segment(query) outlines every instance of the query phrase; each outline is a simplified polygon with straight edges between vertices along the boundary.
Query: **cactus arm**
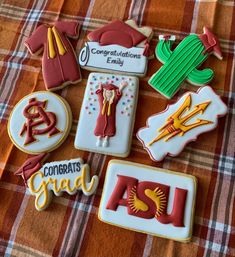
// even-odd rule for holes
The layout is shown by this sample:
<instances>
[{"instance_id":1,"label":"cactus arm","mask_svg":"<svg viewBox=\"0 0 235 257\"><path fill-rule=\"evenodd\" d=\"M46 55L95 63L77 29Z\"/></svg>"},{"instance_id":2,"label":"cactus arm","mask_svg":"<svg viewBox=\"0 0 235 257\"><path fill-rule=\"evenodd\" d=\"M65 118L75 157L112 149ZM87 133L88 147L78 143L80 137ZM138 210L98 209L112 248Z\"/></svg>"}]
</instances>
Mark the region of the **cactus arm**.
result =
<instances>
[{"instance_id":1,"label":"cactus arm","mask_svg":"<svg viewBox=\"0 0 235 257\"><path fill-rule=\"evenodd\" d=\"M192 72L188 75L187 79L191 84L200 86L206 84L211 81L214 75L214 73L211 69L197 70L196 68L191 71Z\"/></svg>"},{"instance_id":2,"label":"cactus arm","mask_svg":"<svg viewBox=\"0 0 235 257\"><path fill-rule=\"evenodd\" d=\"M171 48L172 44L173 45L175 39L174 35L172 38L174 39L171 39L171 38L167 40L162 37L164 36L159 36L159 42L156 47L155 52L156 55L160 62L162 62L164 64L170 57L172 53Z\"/></svg>"}]
</instances>

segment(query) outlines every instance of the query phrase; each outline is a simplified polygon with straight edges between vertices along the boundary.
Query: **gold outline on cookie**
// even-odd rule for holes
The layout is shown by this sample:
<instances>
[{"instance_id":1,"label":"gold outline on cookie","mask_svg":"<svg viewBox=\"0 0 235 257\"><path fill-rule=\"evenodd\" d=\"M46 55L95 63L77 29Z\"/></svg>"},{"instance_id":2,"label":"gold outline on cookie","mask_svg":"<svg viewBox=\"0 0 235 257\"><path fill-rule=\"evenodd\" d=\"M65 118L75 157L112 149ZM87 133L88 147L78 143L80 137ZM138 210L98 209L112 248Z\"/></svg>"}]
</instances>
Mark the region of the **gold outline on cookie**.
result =
<instances>
[{"instance_id":1,"label":"gold outline on cookie","mask_svg":"<svg viewBox=\"0 0 235 257\"><path fill-rule=\"evenodd\" d=\"M184 177L190 178L193 180L194 188L195 192L194 193L192 204L192 210L190 220L189 236L186 238L177 238L166 236L161 235L156 233L153 233L137 229L130 228L126 226L118 225L114 223L102 220L101 217L101 206L103 202L103 197L104 199L103 192L101 198L98 212L98 216L99 220L103 222L114 226L119 227L130 230L131 231L140 232L146 234L163 238L169 239L186 243L191 241L192 235L192 230L194 219L195 206L196 202L197 184L197 178L192 175L177 172L163 169L161 168L153 167L148 165L137 163L127 161L117 160L115 159L110 161L109 162L106 170L108 170L111 165L116 163L119 164L123 164L128 166L137 167L142 167L149 170L157 172L159 171ZM103 188L104 189L107 183L107 171L106 174L104 183Z\"/></svg>"},{"instance_id":2,"label":"gold outline on cookie","mask_svg":"<svg viewBox=\"0 0 235 257\"><path fill-rule=\"evenodd\" d=\"M50 152L54 150L60 146L66 139L69 134L72 124L72 114L71 109L67 101L60 96L52 92L48 91L35 91L25 96L18 101L11 112L9 117L7 126L8 134L12 142L17 148L26 153L31 154L38 154L44 152ZM47 148L40 151L31 151L24 148L17 143L16 142L13 138L11 134L10 128L10 124L13 112L22 101L30 96L34 94L39 94L37 93L43 94L47 94L55 96L58 100L63 106L65 111L66 117L66 122L64 131L64 135L60 138L56 144L52 146Z\"/></svg>"}]
</instances>

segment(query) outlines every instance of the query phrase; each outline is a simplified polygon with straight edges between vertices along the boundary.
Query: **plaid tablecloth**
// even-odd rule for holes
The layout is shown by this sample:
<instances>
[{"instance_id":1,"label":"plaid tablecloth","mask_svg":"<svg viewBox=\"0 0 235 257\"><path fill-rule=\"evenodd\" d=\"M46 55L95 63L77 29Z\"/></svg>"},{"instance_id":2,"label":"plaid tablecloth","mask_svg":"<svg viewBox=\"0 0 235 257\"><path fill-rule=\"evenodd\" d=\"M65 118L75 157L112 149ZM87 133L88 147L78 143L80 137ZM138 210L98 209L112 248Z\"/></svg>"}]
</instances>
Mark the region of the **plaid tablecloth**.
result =
<instances>
[{"instance_id":1,"label":"plaid tablecloth","mask_svg":"<svg viewBox=\"0 0 235 257\"><path fill-rule=\"evenodd\" d=\"M235 256L235 109L234 105L235 91L235 4L233 0L131 0L50 0L2 0L0 8L0 169L2 176L0 183L0 256L71 256L94 257L129 256L184 257ZM37 212L34 207L34 197L29 196L26 192L22 179L12 173L28 158L27 154L20 152L11 142L7 134L7 121L13 106L24 96L34 91L44 90L40 58L31 56L27 51L23 43L40 23L52 23L57 20L77 21L82 25L79 40L73 42L77 53L85 41L87 33L115 19L124 20L128 18L135 18L138 24L153 26L154 36L151 46L154 49L158 35L165 33L175 34L180 41L190 32L201 33L204 25L209 26L218 37L221 43L224 59L221 61L212 56L205 62L204 67L211 67L215 72L215 77L210 84L228 106L228 115L220 120L217 129L200 136L196 142L190 143L178 157L172 158L168 157L161 163L153 163L134 134L130 156L126 159L137 162L165 168L194 175L198 178L198 189L195 218L192 243L185 244L130 231L102 223L98 220L97 215L107 163L113 157L76 150L73 145L79 113L89 72L82 71L83 80L76 85L72 85L58 92L70 103L73 113L73 125L70 135L63 145L51 154L49 160L62 160L80 156L91 165L92 173L100 175L100 183L96 196L86 197L80 193L74 196L55 197L47 211ZM148 75L140 81L140 91L134 132L145 124L147 117L164 109L168 103L173 102L185 91L196 89L186 84L170 102L148 86L147 79L162 65L155 58L149 62Z\"/></svg>"}]
</instances>

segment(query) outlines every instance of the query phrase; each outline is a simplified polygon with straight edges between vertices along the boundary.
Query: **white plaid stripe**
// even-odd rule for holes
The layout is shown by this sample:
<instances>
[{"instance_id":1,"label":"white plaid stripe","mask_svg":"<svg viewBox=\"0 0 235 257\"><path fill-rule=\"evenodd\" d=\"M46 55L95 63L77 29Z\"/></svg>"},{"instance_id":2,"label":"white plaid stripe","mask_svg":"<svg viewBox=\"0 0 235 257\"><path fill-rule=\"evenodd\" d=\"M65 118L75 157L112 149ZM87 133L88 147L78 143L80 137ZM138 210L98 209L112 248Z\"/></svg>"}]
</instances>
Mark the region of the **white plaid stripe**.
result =
<instances>
[{"instance_id":1,"label":"white plaid stripe","mask_svg":"<svg viewBox=\"0 0 235 257\"><path fill-rule=\"evenodd\" d=\"M213 171L234 177L235 173L234 169L235 161L233 157L229 156L216 154L201 150L202 149L196 149L195 147L191 146L186 146L179 156L173 157L169 157L168 155L165 159L165 162L174 160L175 163L179 163L187 165L189 161L190 162L190 166L201 168L204 170ZM147 151L143 148L142 144L135 137L132 141L132 145L131 149L136 152L139 152L148 155ZM221 167L215 170L212 165L214 160L218 160L221 164L218 166Z\"/></svg>"},{"instance_id":2,"label":"white plaid stripe","mask_svg":"<svg viewBox=\"0 0 235 257\"><path fill-rule=\"evenodd\" d=\"M150 256L153 240L153 236L149 235L147 235L144 249L143 253L143 257L148 257Z\"/></svg>"},{"instance_id":3,"label":"white plaid stripe","mask_svg":"<svg viewBox=\"0 0 235 257\"><path fill-rule=\"evenodd\" d=\"M4 115L8 108L8 104L4 103L0 103L0 119L1 121L4 117Z\"/></svg>"},{"instance_id":4,"label":"white plaid stripe","mask_svg":"<svg viewBox=\"0 0 235 257\"><path fill-rule=\"evenodd\" d=\"M20 222L24 215L25 210L27 206L29 198L29 196L25 194L19 210L18 211L16 218L14 222L14 224L12 228L10 237L8 243L7 248L6 248L4 257L9 257L7 256L11 255L12 249L12 245L13 247L14 243L17 233L18 227L19 229Z\"/></svg>"},{"instance_id":5,"label":"white plaid stripe","mask_svg":"<svg viewBox=\"0 0 235 257\"><path fill-rule=\"evenodd\" d=\"M201 239L197 237L193 237L193 243L204 248L208 250L209 250L213 251L211 252L220 253L215 255L214 254L210 255L214 257L217 256L221 256L218 254L225 254L223 255L229 254L233 256L235 255L235 248L229 248L226 246L223 247L222 252L221 249L221 245L218 243L212 241ZM209 257L208 253L209 252L205 251L203 256L205 257Z\"/></svg>"},{"instance_id":6,"label":"white plaid stripe","mask_svg":"<svg viewBox=\"0 0 235 257\"><path fill-rule=\"evenodd\" d=\"M0 245L2 245L7 244L11 246L13 250L17 250L17 254L21 253L23 255L21 256L34 257L51 257L51 255L48 255L42 252L35 249L18 243L11 241L7 241L1 238L0 239ZM12 254L8 254L9 257L11 256L15 256ZM0 249L0 254L2 254L1 250Z\"/></svg>"},{"instance_id":7,"label":"white plaid stripe","mask_svg":"<svg viewBox=\"0 0 235 257\"><path fill-rule=\"evenodd\" d=\"M235 6L235 2L232 0L228 1L224 0L195 0L196 2L209 3L214 3L212 2L218 3L225 6L231 6L231 7Z\"/></svg>"},{"instance_id":8,"label":"white plaid stripe","mask_svg":"<svg viewBox=\"0 0 235 257\"><path fill-rule=\"evenodd\" d=\"M196 224L204 226L208 228L209 229L213 228L215 230L228 233L229 234L235 234L235 228L230 225L231 224L226 224L219 222L215 220L208 220L208 219L197 216L195 216L194 221Z\"/></svg>"},{"instance_id":9,"label":"white plaid stripe","mask_svg":"<svg viewBox=\"0 0 235 257\"><path fill-rule=\"evenodd\" d=\"M29 199L29 195L25 194L16 218L13 225L9 239L9 240L5 253L5 257L9 256L10 255L12 251L12 247L11 242L14 242L16 237L18 228L20 224L20 222L23 217L23 215ZM46 5L46 0L45 2L37 1L36 3L35 1L35 6L33 6L32 11L35 7L37 10L37 8L42 10L41 13L43 12L44 7L42 7ZM13 81L8 81L12 86L5 90L8 90L7 96L8 94L8 100L13 92L14 86L13 87L14 83ZM28 17L28 19L26 19L26 23L24 25L22 29L23 32L27 27L27 20L31 20L30 19L31 12L29 12ZM15 48L19 48L18 50L22 51L21 48L21 43L22 45L21 38L20 36L17 43L18 45L19 46ZM7 70L5 74L10 73L14 73L17 71L13 69L9 69L11 70ZM16 79L15 81L17 81L17 78L19 76L19 72L17 70L18 74L16 77L14 76L9 77L11 78L15 77ZM13 61L16 55L17 54L12 55L14 56L11 60ZM40 17L40 15L38 15L38 20ZM4 80L4 76L2 80L3 82ZM22 60L23 62L23 57Z\"/></svg>"}]
</instances>

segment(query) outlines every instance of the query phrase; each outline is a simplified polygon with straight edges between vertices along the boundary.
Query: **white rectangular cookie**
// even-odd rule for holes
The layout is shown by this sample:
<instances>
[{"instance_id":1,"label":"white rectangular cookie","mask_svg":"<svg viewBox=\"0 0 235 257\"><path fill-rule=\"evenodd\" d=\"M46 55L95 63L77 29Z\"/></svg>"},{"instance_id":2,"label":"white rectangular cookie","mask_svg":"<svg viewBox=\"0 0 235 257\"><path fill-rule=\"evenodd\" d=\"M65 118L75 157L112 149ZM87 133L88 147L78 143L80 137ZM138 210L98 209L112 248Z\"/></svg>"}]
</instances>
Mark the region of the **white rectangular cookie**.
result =
<instances>
[{"instance_id":1,"label":"white rectangular cookie","mask_svg":"<svg viewBox=\"0 0 235 257\"><path fill-rule=\"evenodd\" d=\"M84 97L80 113L78 125L75 140L75 148L83 150L117 156L125 157L129 155L132 137L138 94L138 78L130 76L106 74L104 73L90 73L88 79Z\"/></svg>"},{"instance_id":2,"label":"white rectangular cookie","mask_svg":"<svg viewBox=\"0 0 235 257\"><path fill-rule=\"evenodd\" d=\"M101 221L124 228L157 236L184 242L189 241L192 235L192 230L195 204L196 188L197 183L195 177L190 175L175 172L131 162L116 160L111 160L108 165L98 216Z\"/></svg>"}]
</instances>

